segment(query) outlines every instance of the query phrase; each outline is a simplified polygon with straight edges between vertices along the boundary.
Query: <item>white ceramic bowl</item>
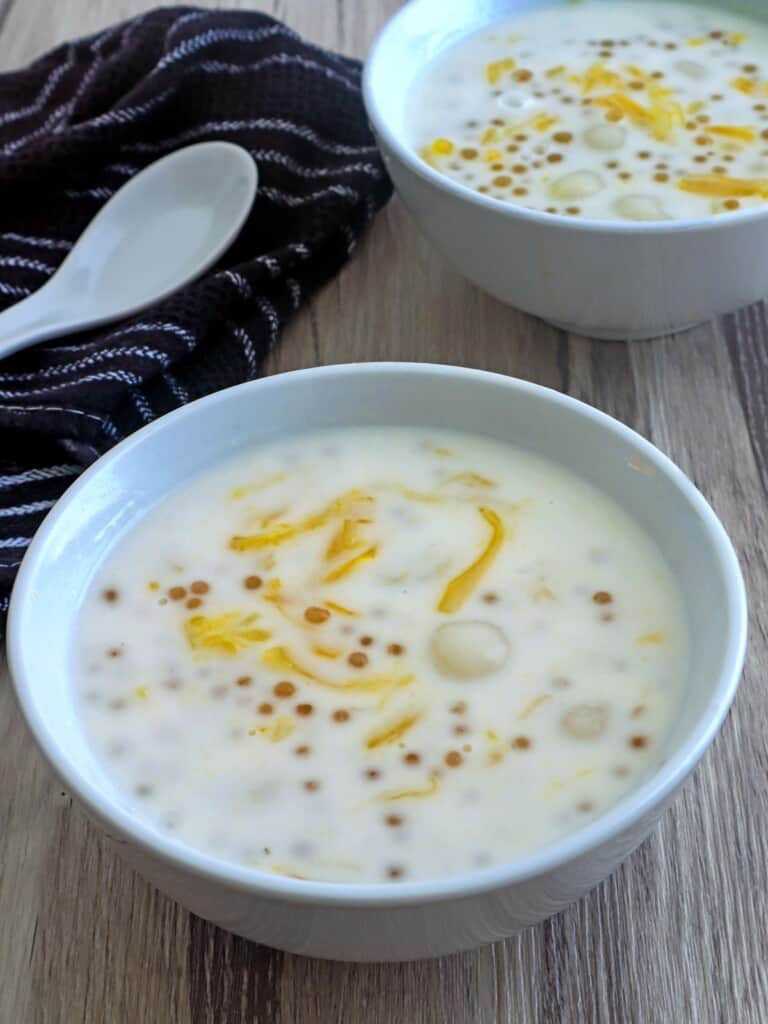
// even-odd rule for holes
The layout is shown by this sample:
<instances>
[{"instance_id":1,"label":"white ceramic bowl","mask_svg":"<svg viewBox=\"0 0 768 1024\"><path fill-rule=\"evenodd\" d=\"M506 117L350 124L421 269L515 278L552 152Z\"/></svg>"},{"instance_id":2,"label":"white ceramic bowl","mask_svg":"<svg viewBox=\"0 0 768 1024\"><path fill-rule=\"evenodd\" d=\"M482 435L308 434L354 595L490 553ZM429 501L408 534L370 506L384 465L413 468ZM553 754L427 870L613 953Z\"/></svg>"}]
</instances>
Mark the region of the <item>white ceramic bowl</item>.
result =
<instances>
[{"instance_id":1,"label":"white ceramic bowl","mask_svg":"<svg viewBox=\"0 0 768 1024\"><path fill-rule=\"evenodd\" d=\"M412 959L447 953L504 937L561 909L608 875L645 837L712 740L733 698L744 657L746 612L743 583L734 550L713 512L686 477L658 450L620 423L573 399L529 383L479 371L421 364L364 364L306 370L247 383L190 404L133 434L84 473L53 509L27 552L12 596L8 632L10 666L21 708L40 748L67 787L139 872L189 909L223 927L278 948L328 958L358 960ZM127 813L85 739L75 704L70 647L81 603L95 571L119 539L156 502L180 484L243 448L287 432L354 424L399 424L463 430L510 441L564 464L618 500L660 545L682 590L691 634L690 670L684 706L666 746L665 761L656 774L607 813L564 840L514 862L455 877L402 884L334 884L293 880L230 864L186 846Z\"/></svg>"},{"instance_id":2,"label":"white ceramic bowl","mask_svg":"<svg viewBox=\"0 0 768 1024\"><path fill-rule=\"evenodd\" d=\"M411 0L384 28L369 54L364 75L364 101L388 170L398 192L417 224L447 259L471 281L501 300L573 332L601 338L637 339L667 333L728 312L764 297L768 291L768 207L695 220L642 223L610 222L551 215L523 209L476 192L440 174L422 161L408 140L407 117L411 87L428 62L461 37L495 21L569 0ZM739 0L739 10L765 17L764 0ZM729 0L721 0L716 7L728 9Z\"/></svg>"}]
</instances>

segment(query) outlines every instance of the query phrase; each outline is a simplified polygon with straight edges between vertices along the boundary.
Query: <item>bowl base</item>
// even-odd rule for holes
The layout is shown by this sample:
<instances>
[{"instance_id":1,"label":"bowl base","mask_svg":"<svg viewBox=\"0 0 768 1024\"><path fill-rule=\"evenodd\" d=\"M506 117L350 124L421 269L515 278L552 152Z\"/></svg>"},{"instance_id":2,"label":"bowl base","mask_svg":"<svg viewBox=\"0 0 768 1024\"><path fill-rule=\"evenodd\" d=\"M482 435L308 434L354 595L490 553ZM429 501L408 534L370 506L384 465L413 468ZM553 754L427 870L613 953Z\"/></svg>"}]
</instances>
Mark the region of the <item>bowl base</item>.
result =
<instances>
[{"instance_id":1,"label":"bowl base","mask_svg":"<svg viewBox=\"0 0 768 1024\"><path fill-rule=\"evenodd\" d=\"M662 329L650 329L644 328L633 330L629 329L588 327L551 320L546 321L553 326L565 332L605 341L637 341L663 337L690 329L705 321L697 321L677 326L672 326Z\"/></svg>"}]
</instances>

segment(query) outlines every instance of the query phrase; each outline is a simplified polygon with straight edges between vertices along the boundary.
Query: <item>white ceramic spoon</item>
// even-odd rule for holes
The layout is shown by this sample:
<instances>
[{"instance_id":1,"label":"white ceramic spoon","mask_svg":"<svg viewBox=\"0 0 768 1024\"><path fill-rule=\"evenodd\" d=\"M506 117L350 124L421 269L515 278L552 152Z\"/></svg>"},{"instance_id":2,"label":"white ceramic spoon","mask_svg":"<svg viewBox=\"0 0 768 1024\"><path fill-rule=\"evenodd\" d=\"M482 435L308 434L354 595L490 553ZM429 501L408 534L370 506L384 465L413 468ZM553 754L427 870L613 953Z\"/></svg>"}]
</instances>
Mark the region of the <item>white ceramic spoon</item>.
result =
<instances>
[{"instance_id":1,"label":"white ceramic spoon","mask_svg":"<svg viewBox=\"0 0 768 1024\"><path fill-rule=\"evenodd\" d=\"M208 269L236 238L251 208L257 188L257 167L245 149L227 142L206 142L188 146L156 161L132 178L101 208L52 277L39 290L0 314L0 358L43 340L125 317L162 299Z\"/></svg>"}]
</instances>

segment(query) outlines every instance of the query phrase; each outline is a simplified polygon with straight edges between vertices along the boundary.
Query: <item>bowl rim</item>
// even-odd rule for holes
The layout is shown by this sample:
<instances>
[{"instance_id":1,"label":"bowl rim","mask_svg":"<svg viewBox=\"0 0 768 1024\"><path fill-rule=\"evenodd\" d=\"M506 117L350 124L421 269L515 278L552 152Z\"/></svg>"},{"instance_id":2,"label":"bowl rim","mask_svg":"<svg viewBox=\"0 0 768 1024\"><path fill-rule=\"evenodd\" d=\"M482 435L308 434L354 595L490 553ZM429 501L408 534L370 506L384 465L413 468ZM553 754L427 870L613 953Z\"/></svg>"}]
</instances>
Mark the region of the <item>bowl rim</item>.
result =
<instances>
[{"instance_id":1,"label":"bowl rim","mask_svg":"<svg viewBox=\"0 0 768 1024\"><path fill-rule=\"evenodd\" d=\"M563 227L572 231L588 233L603 232L615 235L671 235L724 230L745 222L765 220L768 216L768 205L695 218L638 222L566 216L527 208L479 193L432 168L402 136L393 130L382 112L374 83L378 63L386 59L383 54L391 34L397 31L412 9L430 0L409 0L383 26L376 35L365 59L362 82L364 104L378 141L383 143L409 170L434 187L460 200L510 220L517 220L546 227ZM497 22L482 20L464 34L464 38Z\"/></svg>"},{"instance_id":2,"label":"bowl rim","mask_svg":"<svg viewBox=\"0 0 768 1024\"><path fill-rule=\"evenodd\" d=\"M747 608L745 587L738 559L727 533L701 492L665 454L629 427L592 406L547 387L493 372L440 364L397 362L372 362L308 368L248 381L196 400L161 417L128 436L84 471L50 511L26 552L12 592L7 624L7 652L12 684L26 723L43 755L67 787L95 817L130 844L170 866L249 894L309 905L398 907L466 897L504 888L544 874L593 851L631 827L651 811L662 808L704 754L724 720L738 686L746 650ZM221 860L164 834L119 806L79 769L37 710L31 696L36 685L26 664L26 647L34 641L23 632L26 608L45 575L46 547L64 513L79 500L80 493L127 452L147 445L173 421L213 414L236 393L289 387L297 379L367 376L381 378L383 374L468 379L509 390L510 395L526 393L547 404L558 405L590 420L629 444L681 492L706 529L720 573L732 624L724 647L723 668L708 705L679 746L653 774L602 815L572 834L531 854L487 868L441 878L399 883L341 883L289 879Z\"/></svg>"}]
</instances>

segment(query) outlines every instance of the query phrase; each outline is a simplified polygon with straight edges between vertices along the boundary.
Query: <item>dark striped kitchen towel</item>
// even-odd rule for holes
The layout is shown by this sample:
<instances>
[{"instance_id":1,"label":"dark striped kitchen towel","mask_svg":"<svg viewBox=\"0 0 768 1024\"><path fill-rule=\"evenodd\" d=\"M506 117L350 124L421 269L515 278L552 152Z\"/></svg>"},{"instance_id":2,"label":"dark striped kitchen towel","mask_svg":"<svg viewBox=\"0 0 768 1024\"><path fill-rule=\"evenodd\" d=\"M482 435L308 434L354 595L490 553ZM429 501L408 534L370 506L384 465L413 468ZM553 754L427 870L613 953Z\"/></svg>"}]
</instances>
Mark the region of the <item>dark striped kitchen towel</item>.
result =
<instances>
[{"instance_id":1,"label":"dark striped kitchen towel","mask_svg":"<svg viewBox=\"0 0 768 1024\"><path fill-rule=\"evenodd\" d=\"M6 613L11 583L29 540L48 509L82 469L131 431L189 400L255 376L290 314L346 261L365 226L390 195L391 188L369 130L360 98L360 64L307 43L284 25L259 13L166 7L60 47L20 71L0 75L0 309L42 286L100 205L130 177L152 160L194 140L227 139L248 148L259 164L260 186L253 212L236 243L215 268L194 285L131 320L41 346L0 361L0 621Z\"/></svg>"}]
</instances>

